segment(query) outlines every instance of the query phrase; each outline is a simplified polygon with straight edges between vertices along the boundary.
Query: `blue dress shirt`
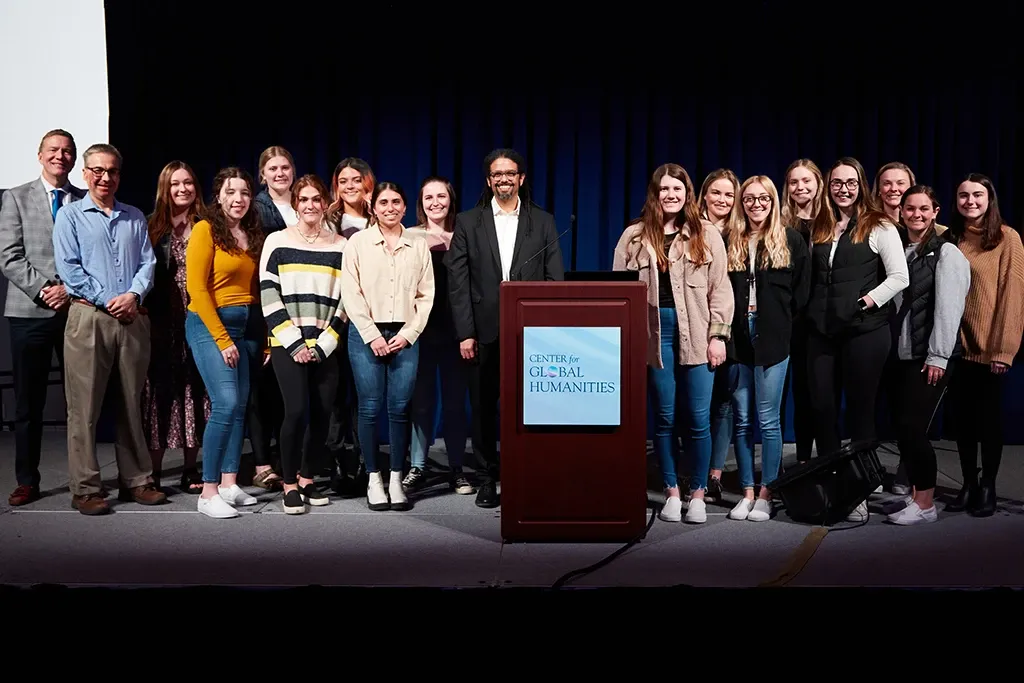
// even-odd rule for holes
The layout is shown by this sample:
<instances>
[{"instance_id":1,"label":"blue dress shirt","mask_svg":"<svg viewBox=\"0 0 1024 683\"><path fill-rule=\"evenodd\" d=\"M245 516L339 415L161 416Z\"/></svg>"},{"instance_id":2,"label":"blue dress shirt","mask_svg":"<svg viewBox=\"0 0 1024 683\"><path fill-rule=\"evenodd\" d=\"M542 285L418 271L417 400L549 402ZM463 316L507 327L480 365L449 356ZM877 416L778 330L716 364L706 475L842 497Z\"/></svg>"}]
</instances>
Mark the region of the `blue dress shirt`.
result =
<instances>
[{"instance_id":1,"label":"blue dress shirt","mask_svg":"<svg viewBox=\"0 0 1024 683\"><path fill-rule=\"evenodd\" d=\"M81 200L64 206L58 211L53 230L53 239L56 269L70 297L85 299L102 308L114 297L130 292L137 293L142 300L153 287L156 263L156 257L149 238L146 218L139 209L115 200L113 211L109 216L93 202L88 194Z\"/></svg>"}]
</instances>

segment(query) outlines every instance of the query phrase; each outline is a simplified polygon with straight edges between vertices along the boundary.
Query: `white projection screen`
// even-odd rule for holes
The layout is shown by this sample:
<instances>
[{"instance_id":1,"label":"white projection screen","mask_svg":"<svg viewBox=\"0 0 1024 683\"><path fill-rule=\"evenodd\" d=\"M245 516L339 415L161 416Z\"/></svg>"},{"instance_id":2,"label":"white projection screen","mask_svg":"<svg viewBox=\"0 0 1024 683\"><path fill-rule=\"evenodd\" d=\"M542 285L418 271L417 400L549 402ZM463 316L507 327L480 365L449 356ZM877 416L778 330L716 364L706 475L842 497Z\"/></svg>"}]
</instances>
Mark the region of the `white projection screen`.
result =
<instances>
[{"instance_id":1,"label":"white projection screen","mask_svg":"<svg viewBox=\"0 0 1024 683\"><path fill-rule=\"evenodd\" d=\"M103 0L0 0L0 162L0 190L5 190L39 177L41 170L37 158L39 142L44 132L57 128L68 130L75 138L80 153L70 177L75 186L83 187L81 152L95 142L109 142L105 15ZM0 416L4 429L10 429L14 414L14 394L11 388L11 370L10 337L6 318L0 316ZM66 411L60 385L58 381L49 387L44 419L54 423L62 422ZM0 466L13 467L14 452L0 454ZM6 297L7 280L0 275L0 314Z\"/></svg>"},{"instance_id":2,"label":"white projection screen","mask_svg":"<svg viewBox=\"0 0 1024 683\"><path fill-rule=\"evenodd\" d=\"M74 136L80 153L92 143L108 142L108 87L106 61L105 13L103 0L1 0L0 5L0 87L0 149L0 190L25 183L41 173L37 155L40 138L46 131L57 128L68 130ZM70 178L75 185L82 186L80 154Z\"/></svg>"}]
</instances>

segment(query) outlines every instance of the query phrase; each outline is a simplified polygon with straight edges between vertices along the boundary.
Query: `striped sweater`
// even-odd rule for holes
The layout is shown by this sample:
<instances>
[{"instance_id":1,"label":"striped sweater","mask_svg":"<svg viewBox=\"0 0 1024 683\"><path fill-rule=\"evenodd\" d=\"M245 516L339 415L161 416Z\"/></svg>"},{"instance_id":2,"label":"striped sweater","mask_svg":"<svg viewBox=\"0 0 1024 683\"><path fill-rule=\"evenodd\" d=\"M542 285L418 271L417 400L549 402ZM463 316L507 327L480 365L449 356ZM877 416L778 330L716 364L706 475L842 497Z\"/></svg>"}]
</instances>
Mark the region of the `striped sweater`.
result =
<instances>
[{"instance_id":1,"label":"striped sweater","mask_svg":"<svg viewBox=\"0 0 1024 683\"><path fill-rule=\"evenodd\" d=\"M262 310L270 335L270 346L284 348L294 357L304 346L313 350L321 361L326 360L337 348L344 321L344 310L341 298L341 275L342 253L346 240L340 238L333 244L297 245L289 230L274 232L266 238L262 253L260 269L260 282Z\"/></svg>"}]
</instances>

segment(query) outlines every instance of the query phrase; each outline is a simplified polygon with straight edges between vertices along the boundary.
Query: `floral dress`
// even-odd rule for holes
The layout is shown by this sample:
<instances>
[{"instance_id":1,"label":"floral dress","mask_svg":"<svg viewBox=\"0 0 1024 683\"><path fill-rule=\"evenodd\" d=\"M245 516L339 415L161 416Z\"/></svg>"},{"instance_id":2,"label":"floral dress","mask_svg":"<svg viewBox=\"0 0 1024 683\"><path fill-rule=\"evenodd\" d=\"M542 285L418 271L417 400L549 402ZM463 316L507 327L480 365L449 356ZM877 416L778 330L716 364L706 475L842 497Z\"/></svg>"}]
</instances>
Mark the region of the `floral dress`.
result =
<instances>
[{"instance_id":1,"label":"floral dress","mask_svg":"<svg viewBox=\"0 0 1024 683\"><path fill-rule=\"evenodd\" d=\"M151 359L142 398L142 418L150 449L176 448L192 448L201 446L203 432L211 410L209 398L185 338L185 320L189 299L186 287L186 255L187 241L172 231L169 237L169 263L163 275L174 280L162 289L169 294L169 302L162 302L163 313L151 321Z\"/></svg>"}]
</instances>

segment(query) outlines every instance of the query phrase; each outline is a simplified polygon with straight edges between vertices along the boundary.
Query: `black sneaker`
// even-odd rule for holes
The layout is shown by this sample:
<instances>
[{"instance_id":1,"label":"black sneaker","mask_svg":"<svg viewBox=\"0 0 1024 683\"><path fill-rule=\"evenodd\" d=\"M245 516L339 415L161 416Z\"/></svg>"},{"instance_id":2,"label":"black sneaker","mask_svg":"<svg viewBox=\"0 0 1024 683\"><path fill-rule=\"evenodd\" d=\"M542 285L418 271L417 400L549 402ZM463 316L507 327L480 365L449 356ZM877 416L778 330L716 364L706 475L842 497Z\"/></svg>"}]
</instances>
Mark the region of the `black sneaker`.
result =
<instances>
[{"instance_id":1,"label":"black sneaker","mask_svg":"<svg viewBox=\"0 0 1024 683\"><path fill-rule=\"evenodd\" d=\"M402 482L404 488L409 491L414 491L423 487L426 483L426 472L420 468L416 467L412 467Z\"/></svg>"},{"instance_id":2,"label":"black sneaker","mask_svg":"<svg viewBox=\"0 0 1024 683\"><path fill-rule=\"evenodd\" d=\"M457 493L463 495L469 495L474 493L475 489L461 470L456 470L452 472L450 484L451 488Z\"/></svg>"},{"instance_id":3,"label":"black sneaker","mask_svg":"<svg viewBox=\"0 0 1024 683\"><path fill-rule=\"evenodd\" d=\"M705 499L716 502L721 501L722 498L723 488L719 477L709 477L708 484L705 494Z\"/></svg>"},{"instance_id":4,"label":"black sneaker","mask_svg":"<svg viewBox=\"0 0 1024 683\"><path fill-rule=\"evenodd\" d=\"M284 495L282 504L284 513L293 515L306 513L306 509L301 495L298 490L290 490Z\"/></svg>"},{"instance_id":5,"label":"black sneaker","mask_svg":"<svg viewBox=\"0 0 1024 683\"><path fill-rule=\"evenodd\" d=\"M330 501L327 495L319 491L315 485L311 483L300 489L302 500L307 504L314 506L321 506L328 505Z\"/></svg>"}]
</instances>

